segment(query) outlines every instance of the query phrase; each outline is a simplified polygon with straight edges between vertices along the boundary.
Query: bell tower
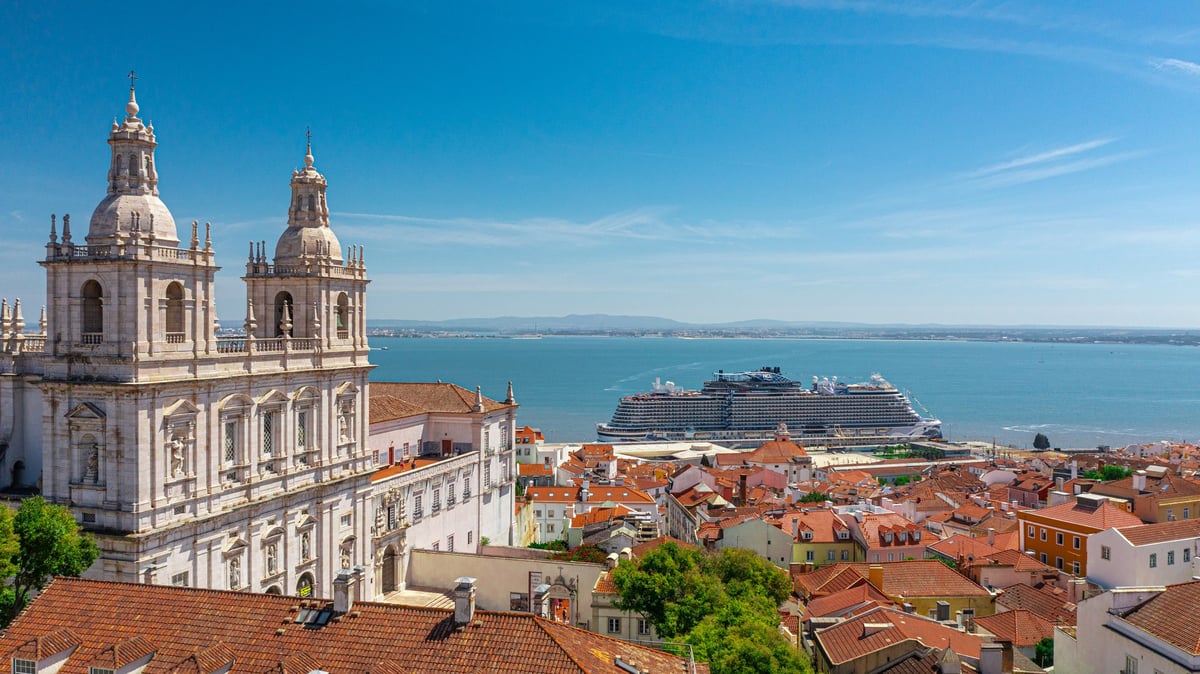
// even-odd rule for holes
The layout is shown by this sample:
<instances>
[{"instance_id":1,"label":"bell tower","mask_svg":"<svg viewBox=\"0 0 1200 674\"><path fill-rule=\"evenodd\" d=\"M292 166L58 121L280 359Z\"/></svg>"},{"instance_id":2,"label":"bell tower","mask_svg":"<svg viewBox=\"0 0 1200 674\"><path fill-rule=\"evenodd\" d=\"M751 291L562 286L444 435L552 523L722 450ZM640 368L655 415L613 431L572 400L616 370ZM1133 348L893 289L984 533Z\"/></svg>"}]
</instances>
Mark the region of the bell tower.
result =
<instances>
[{"instance_id":1,"label":"bell tower","mask_svg":"<svg viewBox=\"0 0 1200 674\"><path fill-rule=\"evenodd\" d=\"M245 278L248 301L245 327L248 335L256 340L273 340L279 350L315 349L322 354L365 355L368 350L365 325L366 270L362 246L351 246L346 257L331 224L326 198L327 180L314 167L311 138L309 133L303 169L294 170L290 181L291 193L287 225L276 242L273 259L267 259L266 241L251 243Z\"/></svg>"},{"instance_id":2,"label":"bell tower","mask_svg":"<svg viewBox=\"0 0 1200 674\"><path fill-rule=\"evenodd\" d=\"M47 269L48 330L46 351L54 357L47 364L48 379L124 382L144 381L161 377L163 368L180 367L179 362L215 350L214 261L210 228L206 223L202 243L197 222L192 222L188 247L181 246L173 215L159 197L157 169L154 154L157 144L153 126L140 119L134 84L133 72L123 122L113 121L108 140L111 152L106 195L93 211L83 243L73 238L70 215L62 217L62 235L58 236L56 218L52 215L45 259L39 263Z\"/></svg>"}]
</instances>

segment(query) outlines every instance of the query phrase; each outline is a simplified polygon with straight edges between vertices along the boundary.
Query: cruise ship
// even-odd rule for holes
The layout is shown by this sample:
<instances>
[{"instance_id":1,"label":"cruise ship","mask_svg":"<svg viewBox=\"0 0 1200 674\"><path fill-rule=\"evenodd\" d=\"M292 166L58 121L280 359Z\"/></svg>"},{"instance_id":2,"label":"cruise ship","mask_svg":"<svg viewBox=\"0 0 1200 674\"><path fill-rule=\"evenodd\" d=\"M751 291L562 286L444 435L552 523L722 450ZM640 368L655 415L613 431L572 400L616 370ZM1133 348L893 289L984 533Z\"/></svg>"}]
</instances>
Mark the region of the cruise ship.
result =
<instances>
[{"instance_id":1,"label":"cruise ship","mask_svg":"<svg viewBox=\"0 0 1200 674\"><path fill-rule=\"evenodd\" d=\"M939 420L918 415L907 396L877 373L868 382L853 384L838 382L836 378L814 378L810 388L781 374L779 367L764 367L756 371L733 373L719 371L698 392L655 379L652 391L622 397L609 423L596 425L599 442L658 440L696 440L743 446L769 440L783 423L792 436L808 444L836 447L893 443L908 440L927 440L941 437Z\"/></svg>"}]
</instances>

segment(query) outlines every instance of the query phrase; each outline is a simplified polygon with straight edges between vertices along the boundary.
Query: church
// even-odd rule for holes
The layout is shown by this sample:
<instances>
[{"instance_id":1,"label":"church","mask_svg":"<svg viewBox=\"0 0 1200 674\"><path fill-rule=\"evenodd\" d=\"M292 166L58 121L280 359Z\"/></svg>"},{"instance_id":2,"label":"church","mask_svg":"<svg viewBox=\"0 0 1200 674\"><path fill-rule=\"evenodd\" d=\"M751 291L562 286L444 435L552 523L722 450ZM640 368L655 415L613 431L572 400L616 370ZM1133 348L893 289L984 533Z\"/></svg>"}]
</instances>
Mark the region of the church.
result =
<instances>
[{"instance_id":1,"label":"church","mask_svg":"<svg viewBox=\"0 0 1200 674\"><path fill-rule=\"evenodd\" d=\"M330 224L326 178L315 168L310 139L302 168L292 172L286 225L271 252L265 241L250 244L243 277L246 291L243 331L227 336L217 321L213 227L193 222L180 228L159 195L155 129L142 121L132 83L123 121L114 121L107 140L112 153L105 194L84 231L65 214L59 223L53 215L42 261L48 288L36 331L27 331L22 303L0 303L0 490L11 497L36 493L70 508L83 528L93 533L102 551L88 578L284 594L332 596L334 578L351 576L357 597L370 600L403 586L406 550L438 543L400 513L420 512L426 486L445 485L468 501L472 479L479 492L472 508L447 509L436 531L459 532L459 542L508 541L513 510L512 445L516 403L485 400L478 390L464 409L405 416L414 447L411 458L372 445L369 348L366 327L367 273L362 246L343 248ZM436 437L423 427L437 423Z\"/></svg>"}]
</instances>

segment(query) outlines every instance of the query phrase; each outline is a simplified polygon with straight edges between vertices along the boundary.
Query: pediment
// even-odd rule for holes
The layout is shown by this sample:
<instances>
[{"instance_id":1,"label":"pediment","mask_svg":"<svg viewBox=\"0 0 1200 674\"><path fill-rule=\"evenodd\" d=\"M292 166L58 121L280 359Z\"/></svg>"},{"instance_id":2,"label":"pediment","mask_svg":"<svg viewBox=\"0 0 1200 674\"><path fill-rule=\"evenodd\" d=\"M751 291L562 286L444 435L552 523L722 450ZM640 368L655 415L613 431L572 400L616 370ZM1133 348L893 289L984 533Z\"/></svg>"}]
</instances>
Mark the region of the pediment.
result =
<instances>
[{"instance_id":1,"label":"pediment","mask_svg":"<svg viewBox=\"0 0 1200 674\"><path fill-rule=\"evenodd\" d=\"M193 416L198 415L200 410L187 399L181 399L164 409L164 417L185 416Z\"/></svg>"},{"instance_id":2,"label":"pediment","mask_svg":"<svg viewBox=\"0 0 1200 674\"><path fill-rule=\"evenodd\" d=\"M259 405L284 404L288 403L288 397L276 389L272 389L272 390L260 397L257 401Z\"/></svg>"},{"instance_id":3,"label":"pediment","mask_svg":"<svg viewBox=\"0 0 1200 674\"><path fill-rule=\"evenodd\" d=\"M230 556L238 554L249 547L246 540L237 536L229 538L222 549L222 553L226 556Z\"/></svg>"},{"instance_id":4,"label":"pediment","mask_svg":"<svg viewBox=\"0 0 1200 674\"><path fill-rule=\"evenodd\" d=\"M303 513L298 518L295 524L295 528L298 530L302 530L313 527L316 523L316 519L307 513Z\"/></svg>"},{"instance_id":5,"label":"pediment","mask_svg":"<svg viewBox=\"0 0 1200 674\"><path fill-rule=\"evenodd\" d=\"M338 386L335 391L335 393L338 397L356 394L360 391L353 382L347 381Z\"/></svg>"},{"instance_id":6,"label":"pediment","mask_svg":"<svg viewBox=\"0 0 1200 674\"><path fill-rule=\"evenodd\" d=\"M65 416L70 419L105 419L106 415L102 408L93 403L87 402L83 402L71 409Z\"/></svg>"}]
</instances>

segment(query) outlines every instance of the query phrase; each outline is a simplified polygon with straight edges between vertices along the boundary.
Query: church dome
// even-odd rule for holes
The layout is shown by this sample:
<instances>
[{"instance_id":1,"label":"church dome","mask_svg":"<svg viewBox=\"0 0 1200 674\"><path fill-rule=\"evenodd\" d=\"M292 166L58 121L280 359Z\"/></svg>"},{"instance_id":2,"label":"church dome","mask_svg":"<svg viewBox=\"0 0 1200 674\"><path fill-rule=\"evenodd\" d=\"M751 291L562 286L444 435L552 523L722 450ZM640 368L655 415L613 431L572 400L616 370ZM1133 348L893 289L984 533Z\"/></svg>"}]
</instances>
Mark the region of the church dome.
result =
<instances>
[{"instance_id":1,"label":"church dome","mask_svg":"<svg viewBox=\"0 0 1200 674\"><path fill-rule=\"evenodd\" d=\"M179 242L174 218L165 204L158 196L151 194L137 194L113 193L106 196L95 209L91 217L87 238L90 243L112 240L117 237L129 238L135 227L142 236L154 235L156 243L167 244Z\"/></svg>"},{"instance_id":2,"label":"church dome","mask_svg":"<svg viewBox=\"0 0 1200 674\"><path fill-rule=\"evenodd\" d=\"M302 264L305 258L326 257L339 263L343 261L340 243L331 228L327 226L319 227L287 227L278 240L275 250L275 266L284 266Z\"/></svg>"}]
</instances>

